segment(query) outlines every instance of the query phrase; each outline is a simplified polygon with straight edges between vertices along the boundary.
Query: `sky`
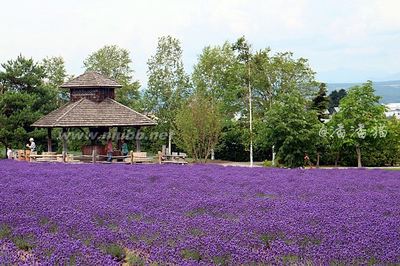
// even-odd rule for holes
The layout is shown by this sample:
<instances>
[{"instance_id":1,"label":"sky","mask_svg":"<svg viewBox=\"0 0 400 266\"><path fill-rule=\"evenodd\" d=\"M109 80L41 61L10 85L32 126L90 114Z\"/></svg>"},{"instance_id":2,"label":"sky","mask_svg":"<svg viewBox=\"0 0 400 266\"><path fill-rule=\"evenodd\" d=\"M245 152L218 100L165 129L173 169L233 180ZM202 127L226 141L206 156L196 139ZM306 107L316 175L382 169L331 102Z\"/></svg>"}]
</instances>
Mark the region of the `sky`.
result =
<instances>
[{"instance_id":1,"label":"sky","mask_svg":"<svg viewBox=\"0 0 400 266\"><path fill-rule=\"evenodd\" d=\"M47 56L62 56L65 61L68 74L78 75L83 72L83 61L91 53L106 45L115 44L130 51L134 76L146 87L147 75L147 59L155 53L158 37L169 35L180 39L183 50L183 58L186 71L190 73L204 47L210 45L221 45L226 41L233 42L244 35L255 51L269 46L273 52L293 51L295 57L307 58L319 81L330 82L361 82L371 79L376 81L400 79L400 0L292 0L213 0L148 0L142 1L130 0L70 0L66 1L48 0L10 1L0 0L0 62L16 58L19 54L39 60Z\"/></svg>"}]
</instances>

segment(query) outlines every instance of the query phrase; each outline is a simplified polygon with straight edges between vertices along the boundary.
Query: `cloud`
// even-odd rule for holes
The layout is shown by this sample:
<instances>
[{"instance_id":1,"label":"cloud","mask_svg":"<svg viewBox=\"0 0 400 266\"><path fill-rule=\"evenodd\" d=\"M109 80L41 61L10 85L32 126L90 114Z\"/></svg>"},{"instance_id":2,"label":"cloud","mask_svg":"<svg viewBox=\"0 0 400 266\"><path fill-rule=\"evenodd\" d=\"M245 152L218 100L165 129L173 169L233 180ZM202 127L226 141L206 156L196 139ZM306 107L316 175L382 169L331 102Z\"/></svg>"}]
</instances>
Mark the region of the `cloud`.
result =
<instances>
[{"instance_id":1,"label":"cloud","mask_svg":"<svg viewBox=\"0 0 400 266\"><path fill-rule=\"evenodd\" d=\"M95 0L77 1L26 0L4 2L1 9L2 25L0 29L0 62L16 57L19 53L39 59L46 56L59 55L64 56L69 73L76 74L82 73L82 62L87 55L107 44L116 44L131 51L137 78L146 83L146 61L155 51L158 37L169 34L179 38L183 44L186 68L190 71L203 47L207 45L222 44L225 40L233 41L242 35L246 35L256 50L270 46L275 51L293 50L296 56L309 58L311 64L317 72L332 73L331 79L347 79L353 75L358 78L366 73L374 71L381 75L397 72L400 68L400 20L398 16L400 2L396 0L359 0L349 1L285 0L281 1L263 0L246 1L242 0L198 0L188 1L180 0L158 1L154 0L140 1L119 0L115 1ZM341 71L334 71L346 68L349 74L343 75Z\"/></svg>"}]
</instances>

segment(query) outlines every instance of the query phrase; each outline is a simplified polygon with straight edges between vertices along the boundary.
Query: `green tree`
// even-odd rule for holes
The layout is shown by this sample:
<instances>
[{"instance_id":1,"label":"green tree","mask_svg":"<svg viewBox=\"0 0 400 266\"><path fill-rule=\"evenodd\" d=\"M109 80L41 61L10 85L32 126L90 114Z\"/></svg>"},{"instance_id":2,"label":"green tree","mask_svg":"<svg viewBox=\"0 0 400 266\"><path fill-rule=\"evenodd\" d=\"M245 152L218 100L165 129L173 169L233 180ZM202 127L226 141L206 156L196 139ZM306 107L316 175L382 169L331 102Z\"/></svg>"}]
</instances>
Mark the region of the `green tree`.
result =
<instances>
[{"instance_id":1,"label":"green tree","mask_svg":"<svg viewBox=\"0 0 400 266\"><path fill-rule=\"evenodd\" d=\"M254 137L253 132L253 110L252 103L253 99L251 72L252 67L251 64L253 56L251 46L243 36L234 43L232 47L234 51L236 51L238 61L241 63L242 72L242 81L244 101L242 102L248 102L248 105L244 104L243 112L239 113L241 118L239 121L247 121L241 125L246 125L248 122L248 130L244 130L244 140L246 144L249 148L249 152L250 166L254 165L253 164L253 141Z\"/></svg>"},{"instance_id":2,"label":"green tree","mask_svg":"<svg viewBox=\"0 0 400 266\"><path fill-rule=\"evenodd\" d=\"M314 97L317 91L317 83L315 80L315 73L308 64L308 60L303 58L295 59L292 52L287 52L272 54L270 48L266 48L257 52L256 52L252 58L251 67L251 75L253 91L254 107L255 117L263 117L265 113L272 104L275 98L279 96L280 93L287 93L294 89L299 90L304 97Z\"/></svg>"},{"instance_id":3,"label":"green tree","mask_svg":"<svg viewBox=\"0 0 400 266\"><path fill-rule=\"evenodd\" d=\"M328 115L328 111L329 99L327 95L327 90L326 85L325 83L321 83L319 87L319 90L317 96L312 99L312 109L316 110L318 118L319 121L322 122L329 117Z\"/></svg>"},{"instance_id":4,"label":"green tree","mask_svg":"<svg viewBox=\"0 0 400 266\"><path fill-rule=\"evenodd\" d=\"M385 163L390 165L393 166L397 164L400 160L400 120L393 116L388 119L387 128L387 134L384 139L382 144L379 146L383 148L383 152L385 159Z\"/></svg>"},{"instance_id":5,"label":"green tree","mask_svg":"<svg viewBox=\"0 0 400 266\"><path fill-rule=\"evenodd\" d=\"M221 46L208 46L204 48L202 53L199 57L192 74L192 80L194 88L205 91L213 100L221 102L221 112L225 120L230 120L234 118L235 114L241 111L243 106L243 101L242 99L245 92L241 78L240 65L230 43L226 42Z\"/></svg>"},{"instance_id":6,"label":"green tree","mask_svg":"<svg viewBox=\"0 0 400 266\"><path fill-rule=\"evenodd\" d=\"M346 90L344 89L339 89L341 90L336 90L332 91L329 95L329 105L328 109L331 115L332 114L334 113L334 108L339 106L340 100L346 96L347 94Z\"/></svg>"},{"instance_id":7,"label":"green tree","mask_svg":"<svg viewBox=\"0 0 400 266\"><path fill-rule=\"evenodd\" d=\"M11 145L15 147L23 148L29 137L39 138L37 144L40 145L40 141L45 135L44 130L34 130L30 125L43 115L48 113L57 107L56 92L53 88L45 86L43 82L46 77L45 68L38 63L19 55L16 60L10 60L1 65L3 69L0 73L0 83L3 91L0 95L0 141L4 146Z\"/></svg>"},{"instance_id":8,"label":"green tree","mask_svg":"<svg viewBox=\"0 0 400 266\"><path fill-rule=\"evenodd\" d=\"M61 89L60 87L66 80L68 76L65 67L65 63L63 57L47 57L42 60L41 66L43 66L45 75L44 85L48 87L57 94L57 98L58 102L57 105L59 106L64 103L66 103L69 97L69 93L65 90Z\"/></svg>"},{"instance_id":9,"label":"green tree","mask_svg":"<svg viewBox=\"0 0 400 266\"><path fill-rule=\"evenodd\" d=\"M286 93L293 89L300 90L303 96L308 97L316 94L317 86L315 79L315 74L310 67L307 60L303 58L295 59L291 52L272 54L269 47L253 53L251 50L251 46L243 36L234 43L226 43L222 46L205 47L193 71L192 79L195 89L204 89L215 99L221 102L221 112L223 116L224 124L220 142L216 148L216 154L218 158L234 160L248 160L248 156L239 156L240 152L245 154L248 149L250 141L249 122L249 81L252 89L252 98L253 120L255 124L262 123L266 113L275 99L282 93ZM259 160L266 157L267 148L255 146L254 156ZM235 146L235 152L230 151Z\"/></svg>"},{"instance_id":10,"label":"green tree","mask_svg":"<svg viewBox=\"0 0 400 266\"><path fill-rule=\"evenodd\" d=\"M178 112L176 118L176 129L177 133L176 138L177 145L189 153L195 161L199 161L206 162L210 155L212 148L213 150L218 142L221 131L222 123L219 108L214 102L212 98L208 97L204 92L196 92Z\"/></svg>"},{"instance_id":11,"label":"green tree","mask_svg":"<svg viewBox=\"0 0 400 266\"><path fill-rule=\"evenodd\" d=\"M344 134L337 134L333 135L337 138L339 137L339 142L342 147L348 147L354 149L356 153L357 163L358 168L362 166L362 150L368 147L369 148L379 144L379 139L372 131L379 127L387 127L387 121L384 113L385 111L385 107L379 103L380 97L375 95L372 83L373 82L369 81L361 86L355 86L349 89L347 96L340 101L339 110L333 117L329 124L336 130L341 128Z\"/></svg>"},{"instance_id":12,"label":"green tree","mask_svg":"<svg viewBox=\"0 0 400 266\"><path fill-rule=\"evenodd\" d=\"M295 167L302 166L304 162L303 159L305 153L316 154L316 142L321 124L318 120L315 111L307 108L310 104L298 90L291 90L291 92L280 94L276 99L266 114L265 119L262 124L259 124L259 133L256 140L261 147L270 147L274 144L277 151L277 157L279 162L290 167Z\"/></svg>"},{"instance_id":13,"label":"green tree","mask_svg":"<svg viewBox=\"0 0 400 266\"><path fill-rule=\"evenodd\" d=\"M243 133L248 131L248 121L237 120L237 116L244 111L247 105L245 98L247 92L247 88L243 86L243 65L238 59L232 44L226 42L221 46L208 46L204 48L202 53L199 57L192 74L192 78L193 86L196 91L203 91L216 102L219 102L220 111L223 124L223 128L220 140L215 150L216 157L222 159L240 161L249 160L247 151L248 147L243 144L247 143L244 137L249 135Z\"/></svg>"},{"instance_id":14,"label":"green tree","mask_svg":"<svg viewBox=\"0 0 400 266\"><path fill-rule=\"evenodd\" d=\"M263 128L262 124L266 117L268 111L274 103L275 99L279 98L281 94L298 93L303 97L309 98L315 94L316 90L315 73L310 67L307 60L303 58L295 59L292 52L277 53L271 56L271 50L267 48L260 50L255 53L251 52L250 46L242 36L233 46L237 53L238 59L242 64L242 87L251 87L252 109L256 135L260 134L256 129ZM247 117L249 113L250 100L248 105L244 105L243 110L238 121L242 122L250 120ZM251 131L243 131L243 138L246 143L251 142L253 135ZM255 151L270 150L262 147L255 145ZM243 102L247 102L250 93L246 93L242 99Z\"/></svg>"},{"instance_id":15,"label":"green tree","mask_svg":"<svg viewBox=\"0 0 400 266\"><path fill-rule=\"evenodd\" d=\"M106 76L115 80L122 85L122 88L116 90L116 100L126 105L134 108L139 107L139 90L140 86L139 81L133 79L133 70L131 66L132 62L129 51L126 49L121 48L116 45L107 45L85 58L84 65L85 69L91 71L96 71Z\"/></svg>"},{"instance_id":16,"label":"green tree","mask_svg":"<svg viewBox=\"0 0 400 266\"><path fill-rule=\"evenodd\" d=\"M169 36L159 38L156 53L148 61L148 88L145 90L143 100L144 110L155 115L158 119L158 125L154 128L159 132L167 132L171 138L177 112L188 97L190 93L190 89L189 76L185 73L182 58L182 49L179 40ZM159 146L165 144L162 139L154 144Z\"/></svg>"}]
</instances>

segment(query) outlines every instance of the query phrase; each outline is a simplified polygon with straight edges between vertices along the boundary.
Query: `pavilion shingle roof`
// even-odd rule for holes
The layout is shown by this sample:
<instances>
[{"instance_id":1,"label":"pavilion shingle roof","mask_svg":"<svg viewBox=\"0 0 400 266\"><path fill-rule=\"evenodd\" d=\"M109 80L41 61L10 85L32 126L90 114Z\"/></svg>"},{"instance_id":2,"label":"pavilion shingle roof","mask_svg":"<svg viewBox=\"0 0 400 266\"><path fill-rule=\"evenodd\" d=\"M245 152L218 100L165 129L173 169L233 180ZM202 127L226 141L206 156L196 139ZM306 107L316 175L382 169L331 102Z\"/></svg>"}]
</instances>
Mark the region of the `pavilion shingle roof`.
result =
<instances>
[{"instance_id":1,"label":"pavilion shingle roof","mask_svg":"<svg viewBox=\"0 0 400 266\"><path fill-rule=\"evenodd\" d=\"M123 105L112 99L108 98L100 102L95 102L85 98L83 98L75 102L71 102L65 105L43 117L31 125L37 127L95 127L134 126L149 126L156 125L155 121L142 114L139 113L128 107Z\"/></svg>"},{"instance_id":2,"label":"pavilion shingle roof","mask_svg":"<svg viewBox=\"0 0 400 266\"><path fill-rule=\"evenodd\" d=\"M62 88L86 88L101 87L116 88L123 87L115 81L97 72L93 71L88 71L83 74L82 74L75 78L61 85Z\"/></svg>"}]
</instances>

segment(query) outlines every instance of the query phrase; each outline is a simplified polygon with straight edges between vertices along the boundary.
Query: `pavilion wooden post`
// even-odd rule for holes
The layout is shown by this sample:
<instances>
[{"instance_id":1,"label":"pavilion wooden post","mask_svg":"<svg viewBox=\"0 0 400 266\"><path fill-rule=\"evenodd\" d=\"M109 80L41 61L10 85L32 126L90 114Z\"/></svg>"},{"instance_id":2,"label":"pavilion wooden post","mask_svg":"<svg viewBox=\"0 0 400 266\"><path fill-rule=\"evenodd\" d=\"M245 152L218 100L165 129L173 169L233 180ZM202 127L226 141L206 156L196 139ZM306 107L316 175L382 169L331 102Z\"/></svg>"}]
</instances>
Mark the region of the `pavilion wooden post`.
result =
<instances>
[{"instance_id":1,"label":"pavilion wooden post","mask_svg":"<svg viewBox=\"0 0 400 266\"><path fill-rule=\"evenodd\" d=\"M116 138L116 146L118 150L121 150L122 140L122 129L121 127L117 127Z\"/></svg>"},{"instance_id":2,"label":"pavilion wooden post","mask_svg":"<svg viewBox=\"0 0 400 266\"><path fill-rule=\"evenodd\" d=\"M136 131L136 151L139 152L141 151L141 141L140 137L141 139L140 132L141 134L141 129L139 126Z\"/></svg>"},{"instance_id":3,"label":"pavilion wooden post","mask_svg":"<svg viewBox=\"0 0 400 266\"><path fill-rule=\"evenodd\" d=\"M47 128L47 140L48 152L52 152L52 135L51 137L52 128Z\"/></svg>"},{"instance_id":4,"label":"pavilion wooden post","mask_svg":"<svg viewBox=\"0 0 400 266\"><path fill-rule=\"evenodd\" d=\"M134 160L133 152L134 151L130 151L130 163L133 164L133 158Z\"/></svg>"},{"instance_id":5,"label":"pavilion wooden post","mask_svg":"<svg viewBox=\"0 0 400 266\"><path fill-rule=\"evenodd\" d=\"M63 162L66 162L67 156L67 128L62 128L62 139L63 149L62 156Z\"/></svg>"},{"instance_id":6,"label":"pavilion wooden post","mask_svg":"<svg viewBox=\"0 0 400 266\"><path fill-rule=\"evenodd\" d=\"M95 163L96 161L96 149L93 145L92 147L92 163Z\"/></svg>"}]
</instances>

